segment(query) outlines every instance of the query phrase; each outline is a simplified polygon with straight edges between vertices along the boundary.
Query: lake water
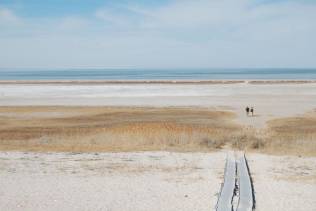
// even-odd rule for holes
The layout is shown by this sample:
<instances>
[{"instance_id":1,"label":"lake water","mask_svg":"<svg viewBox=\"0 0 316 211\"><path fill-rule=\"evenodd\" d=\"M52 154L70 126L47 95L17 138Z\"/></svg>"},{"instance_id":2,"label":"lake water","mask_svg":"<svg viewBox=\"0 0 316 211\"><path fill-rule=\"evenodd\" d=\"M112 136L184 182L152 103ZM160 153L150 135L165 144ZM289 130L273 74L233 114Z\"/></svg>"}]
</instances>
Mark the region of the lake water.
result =
<instances>
[{"instance_id":1,"label":"lake water","mask_svg":"<svg viewBox=\"0 0 316 211\"><path fill-rule=\"evenodd\" d=\"M251 69L246 69L172 69L168 70L156 69L65 69L61 70L21 69L18 70L14 69L0 69L0 80L200 80L233 79L312 79L316 79L316 69L298 69L279 68Z\"/></svg>"}]
</instances>

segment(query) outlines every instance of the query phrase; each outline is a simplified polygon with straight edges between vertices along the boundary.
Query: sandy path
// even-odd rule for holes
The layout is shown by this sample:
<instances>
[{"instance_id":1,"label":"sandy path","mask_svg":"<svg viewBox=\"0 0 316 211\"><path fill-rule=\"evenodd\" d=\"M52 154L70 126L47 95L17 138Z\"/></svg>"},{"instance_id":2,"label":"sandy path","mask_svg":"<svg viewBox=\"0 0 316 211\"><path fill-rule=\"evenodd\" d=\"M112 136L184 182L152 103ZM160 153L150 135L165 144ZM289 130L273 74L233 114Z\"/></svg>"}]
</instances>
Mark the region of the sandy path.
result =
<instances>
[{"instance_id":1,"label":"sandy path","mask_svg":"<svg viewBox=\"0 0 316 211\"><path fill-rule=\"evenodd\" d=\"M311 211L316 210L316 161L315 157L305 158L294 156L274 156L261 154L255 153L257 154L247 154L248 161L254 184L256 203L256 211L284 211L282 210L291 211Z\"/></svg>"},{"instance_id":2,"label":"sandy path","mask_svg":"<svg viewBox=\"0 0 316 211\"><path fill-rule=\"evenodd\" d=\"M79 210L146 211L175 210L197 210L201 211L211 210L215 207L217 196L222 180L223 168L225 164L225 153L177 153L161 152L127 153L72 154L68 153L40 153L0 152L0 210Z\"/></svg>"}]
</instances>

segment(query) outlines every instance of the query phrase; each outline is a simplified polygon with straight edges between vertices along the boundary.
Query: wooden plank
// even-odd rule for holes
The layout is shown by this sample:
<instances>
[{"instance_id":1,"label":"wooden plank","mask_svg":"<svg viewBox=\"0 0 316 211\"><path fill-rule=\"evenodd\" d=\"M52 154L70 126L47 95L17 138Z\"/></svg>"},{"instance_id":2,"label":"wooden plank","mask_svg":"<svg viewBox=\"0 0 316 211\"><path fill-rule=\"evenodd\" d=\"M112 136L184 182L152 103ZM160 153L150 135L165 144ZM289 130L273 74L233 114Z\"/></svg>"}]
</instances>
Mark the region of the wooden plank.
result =
<instances>
[{"instance_id":1,"label":"wooden plank","mask_svg":"<svg viewBox=\"0 0 316 211\"><path fill-rule=\"evenodd\" d=\"M254 204L253 189L251 180L247 163L245 156L246 155L242 155L239 159L237 163L237 179L239 186L239 199L237 209L237 211L252 211L254 208Z\"/></svg>"},{"instance_id":2,"label":"wooden plank","mask_svg":"<svg viewBox=\"0 0 316 211\"><path fill-rule=\"evenodd\" d=\"M236 173L236 162L234 156L228 154L226 160L226 164L224 174L224 182L222 186L221 192L217 203L216 210L217 211L232 211L233 209L232 201L234 196L235 183Z\"/></svg>"}]
</instances>

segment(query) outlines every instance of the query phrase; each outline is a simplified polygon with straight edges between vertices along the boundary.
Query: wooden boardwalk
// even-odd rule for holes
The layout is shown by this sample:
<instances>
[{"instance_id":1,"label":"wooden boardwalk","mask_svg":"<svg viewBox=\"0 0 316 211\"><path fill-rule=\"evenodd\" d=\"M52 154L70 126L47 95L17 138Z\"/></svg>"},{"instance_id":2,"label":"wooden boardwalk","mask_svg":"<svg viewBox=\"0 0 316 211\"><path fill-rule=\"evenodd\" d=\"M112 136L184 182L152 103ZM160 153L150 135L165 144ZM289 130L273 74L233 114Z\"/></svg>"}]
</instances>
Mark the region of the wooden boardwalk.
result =
<instances>
[{"instance_id":1,"label":"wooden boardwalk","mask_svg":"<svg viewBox=\"0 0 316 211\"><path fill-rule=\"evenodd\" d=\"M250 211L254 210L255 204L253 187L246 158L243 152L239 157L238 155L238 159L234 158L237 157L232 153L228 153L226 160L226 163L224 176L224 180L216 207L216 211Z\"/></svg>"}]
</instances>

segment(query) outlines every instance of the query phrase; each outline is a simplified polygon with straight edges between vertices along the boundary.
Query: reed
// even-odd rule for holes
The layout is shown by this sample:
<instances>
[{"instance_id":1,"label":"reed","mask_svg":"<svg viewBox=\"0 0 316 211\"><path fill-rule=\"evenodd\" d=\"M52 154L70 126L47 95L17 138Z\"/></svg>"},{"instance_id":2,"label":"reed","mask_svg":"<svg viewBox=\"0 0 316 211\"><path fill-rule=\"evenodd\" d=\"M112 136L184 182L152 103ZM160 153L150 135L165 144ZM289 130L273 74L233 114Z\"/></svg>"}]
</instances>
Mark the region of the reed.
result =
<instances>
[{"instance_id":1,"label":"reed","mask_svg":"<svg viewBox=\"0 0 316 211\"><path fill-rule=\"evenodd\" d=\"M16 150L67 151L124 151L147 150L207 151L222 147L233 133L238 132L240 127L231 121L235 115L231 112L217 111L213 111L208 109L188 108L133 108L83 107L63 108L61 107L47 108L45 113L45 108L41 107L22 108L14 108L6 107L0 109L7 114L12 114L0 120L1 125L0 130L0 149L7 150L11 149ZM59 115L62 111L63 115Z\"/></svg>"},{"instance_id":2,"label":"reed","mask_svg":"<svg viewBox=\"0 0 316 211\"><path fill-rule=\"evenodd\" d=\"M299 117L276 119L269 121L266 128L258 129L247 127L234 123L235 114L225 111L217 111L205 108L141 108L113 107L0 107L0 150L24 150L47 151L74 151L78 152L91 151L132 151L155 150L190 151L210 151L229 147L233 149L249 150L277 154L316 155L316 116L315 111Z\"/></svg>"}]
</instances>

